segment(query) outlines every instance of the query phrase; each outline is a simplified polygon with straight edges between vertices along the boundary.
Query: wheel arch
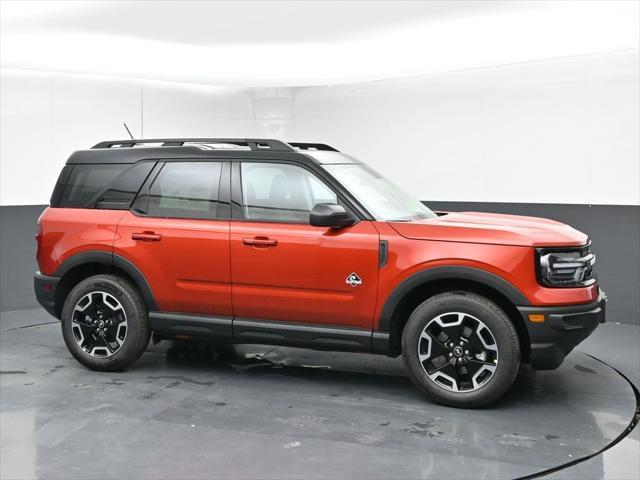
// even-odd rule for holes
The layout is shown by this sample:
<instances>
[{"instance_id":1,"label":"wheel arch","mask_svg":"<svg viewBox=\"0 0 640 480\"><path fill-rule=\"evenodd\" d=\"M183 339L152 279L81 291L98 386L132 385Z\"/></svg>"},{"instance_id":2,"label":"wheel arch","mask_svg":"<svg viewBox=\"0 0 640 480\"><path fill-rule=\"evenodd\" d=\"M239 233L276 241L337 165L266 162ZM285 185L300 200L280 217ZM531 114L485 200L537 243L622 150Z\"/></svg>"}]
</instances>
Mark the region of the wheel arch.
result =
<instances>
[{"instance_id":1,"label":"wheel arch","mask_svg":"<svg viewBox=\"0 0 640 480\"><path fill-rule=\"evenodd\" d=\"M528 361L530 343L527 329L523 319L516 307L529 305L528 300L517 288L502 278L494 274L477 268L476 267L435 267L418 272L403 281L394 289L385 302L381 315L377 331L388 335L388 355L397 357L401 352L401 338L404 327L412 311L421 303L430 297L440 293L452 291L461 291L479 294L495 302L507 315L516 329L520 341L523 361Z\"/></svg>"},{"instance_id":2,"label":"wheel arch","mask_svg":"<svg viewBox=\"0 0 640 480\"><path fill-rule=\"evenodd\" d=\"M91 276L106 273L118 275L130 281L140 292L148 310L157 310L157 306L149 284L142 272L130 261L116 254L98 251L89 251L77 254L64 261L56 270L55 276L60 278L55 291L55 309L56 317L60 318L64 302L70 291L81 281Z\"/></svg>"}]
</instances>

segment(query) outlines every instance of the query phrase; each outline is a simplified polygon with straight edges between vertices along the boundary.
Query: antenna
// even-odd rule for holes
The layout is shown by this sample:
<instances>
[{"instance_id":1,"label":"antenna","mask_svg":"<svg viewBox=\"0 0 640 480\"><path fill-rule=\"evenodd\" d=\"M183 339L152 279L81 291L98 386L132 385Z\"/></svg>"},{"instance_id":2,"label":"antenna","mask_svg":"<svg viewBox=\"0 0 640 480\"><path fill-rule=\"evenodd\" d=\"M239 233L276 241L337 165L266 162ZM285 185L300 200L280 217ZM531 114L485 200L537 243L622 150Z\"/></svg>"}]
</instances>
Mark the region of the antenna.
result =
<instances>
[{"instance_id":1,"label":"antenna","mask_svg":"<svg viewBox=\"0 0 640 480\"><path fill-rule=\"evenodd\" d=\"M127 122L123 122L123 124L127 132L132 140L134 139L134 138L129 129L126 123Z\"/></svg>"}]
</instances>

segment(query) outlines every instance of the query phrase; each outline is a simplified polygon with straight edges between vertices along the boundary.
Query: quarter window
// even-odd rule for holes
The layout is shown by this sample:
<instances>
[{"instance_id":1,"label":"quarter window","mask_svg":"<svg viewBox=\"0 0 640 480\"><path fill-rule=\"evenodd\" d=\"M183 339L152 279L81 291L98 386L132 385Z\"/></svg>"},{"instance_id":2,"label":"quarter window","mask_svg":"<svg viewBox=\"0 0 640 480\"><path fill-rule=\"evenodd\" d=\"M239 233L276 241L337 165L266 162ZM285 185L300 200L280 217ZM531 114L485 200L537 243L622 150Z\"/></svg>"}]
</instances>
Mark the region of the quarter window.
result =
<instances>
[{"instance_id":1,"label":"quarter window","mask_svg":"<svg viewBox=\"0 0 640 480\"><path fill-rule=\"evenodd\" d=\"M75 165L72 170L61 197L59 207L78 208L88 208L90 203L95 197L100 192L107 186L130 165L118 164L91 164L87 165Z\"/></svg>"},{"instance_id":2,"label":"quarter window","mask_svg":"<svg viewBox=\"0 0 640 480\"><path fill-rule=\"evenodd\" d=\"M168 162L164 166L150 187L148 194L138 198L134 205L135 209L151 216L177 218L216 219L217 214L219 186L222 164L218 162Z\"/></svg>"},{"instance_id":3,"label":"quarter window","mask_svg":"<svg viewBox=\"0 0 640 480\"><path fill-rule=\"evenodd\" d=\"M105 209L128 209L141 186L149 174L155 163L153 162L138 162L118 176L98 198L95 204L96 208Z\"/></svg>"},{"instance_id":4,"label":"quarter window","mask_svg":"<svg viewBox=\"0 0 640 480\"><path fill-rule=\"evenodd\" d=\"M337 195L310 172L300 167L288 164L260 163L244 162L241 167L242 189L245 219L250 220L301 223L308 223L310 211L317 203L338 203Z\"/></svg>"}]
</instances>

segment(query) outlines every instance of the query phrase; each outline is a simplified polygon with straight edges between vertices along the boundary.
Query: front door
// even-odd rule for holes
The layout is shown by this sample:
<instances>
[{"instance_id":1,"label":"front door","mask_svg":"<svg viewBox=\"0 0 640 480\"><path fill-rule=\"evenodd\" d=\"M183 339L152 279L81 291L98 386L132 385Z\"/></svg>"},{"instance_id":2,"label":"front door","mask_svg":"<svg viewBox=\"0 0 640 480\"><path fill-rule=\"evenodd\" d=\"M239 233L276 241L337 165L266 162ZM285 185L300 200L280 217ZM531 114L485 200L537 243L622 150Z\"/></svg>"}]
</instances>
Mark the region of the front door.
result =
<instances>
[{"instance_id":1,"label":"front door","mask_svg":"<svg viewBox=\"0 0 640 480\"><path fill-rule=\"evenodd\" d=\"M333 189L311 171L298 164L255 161L233 164L232 196L240 203L234 211L230 229L231 268L233 307L235 320L249 319L356 328L371 330L376 303L379 236L372 222L363 220L350 227L339 229L310 226L309 212L317 203L342 203Z\"/></svg>"},{"instance_id":2,"label":"front door","mask_svg":"<svg viewBox=\"0 0 640 480\"><path fill-rule=\"evenodd\" d=\"M229 218L228 207L219 201L220 192L226 188L228 193L229 163L210 161L175 161L157 165L134 202L131 211L127 212L118 224L114 252L130 261L145 275L160 311L228 317L232 315L231 300L229 245Z\"/></svg>"}]
</instances>

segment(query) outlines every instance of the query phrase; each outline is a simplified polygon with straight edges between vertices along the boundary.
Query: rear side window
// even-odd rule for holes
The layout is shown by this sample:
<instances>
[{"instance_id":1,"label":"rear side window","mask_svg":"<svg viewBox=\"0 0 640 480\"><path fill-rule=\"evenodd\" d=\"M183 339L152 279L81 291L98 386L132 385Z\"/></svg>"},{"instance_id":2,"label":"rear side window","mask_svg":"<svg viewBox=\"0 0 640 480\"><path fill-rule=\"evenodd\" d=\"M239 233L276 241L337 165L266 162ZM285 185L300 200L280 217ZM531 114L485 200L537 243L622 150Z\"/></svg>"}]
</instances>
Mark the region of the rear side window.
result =
<instances>
[{"instance_id":1,"label":"rear side window","mask_svg":"<svg viewBox=\"0 0 640 480\"><path fill-rule=\"evenodd\" d=\"M85 165L75 165L70 174L63 192L58 206L63 207L81 208L88 207L88 204L119 175L130 165L124 164L89 164Z\"/></svg>"},{"instance_id":2,"label":"rear side window","mask_svg":"<svg viewBox=\"0 0 640 480\"><path fill-rule=\"evenodd\" d=\"M149 174L155 162L145 161L132 164L98 164L67 166L63 169L62 178L67 168L68 170L59 200L54 202L58 185L52 197L52 205L69 208L127 209L129 208L138 191Z\"/></svg>"},{"instance_id":3,"label":"rear side window","mask_svg":"<svg viewBox=\"0 0 640 480\"><path fill-rule=\"evenodd\" d=\"M96 203L96 208L107 209L129 209L129 208L137 193L149 174L156 162L146 161L137 163L125 171L113 181L105 191L98 196Z\"/></svg>"},{"instance_id":4,"label":"rear side window","mask_svg":"<svg viewBox=\"0 0 640 480\"><path fill-rule=\"evenodd\" d=\"M205 219L215 219L217 215L219 188L222 166L222 162L167 162L149 188L148 192L140 195L134 203L134 210L155 217Z\"/></svg>"}]
</instances>

